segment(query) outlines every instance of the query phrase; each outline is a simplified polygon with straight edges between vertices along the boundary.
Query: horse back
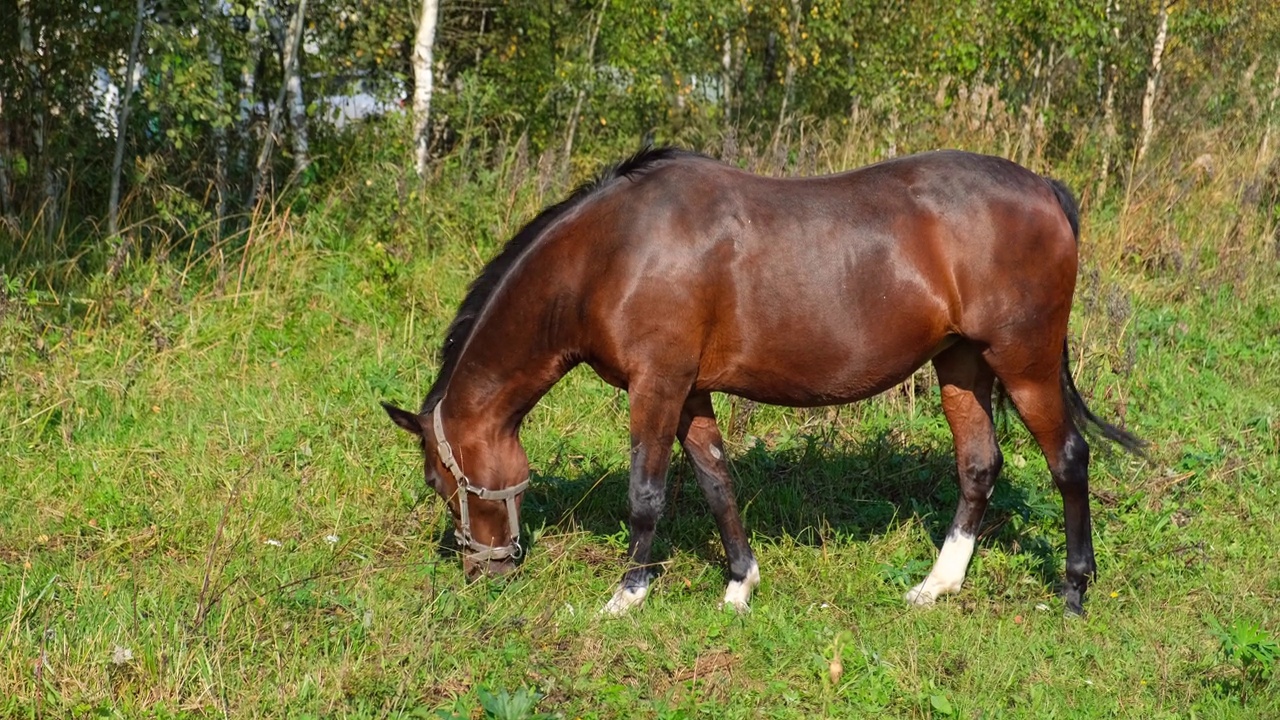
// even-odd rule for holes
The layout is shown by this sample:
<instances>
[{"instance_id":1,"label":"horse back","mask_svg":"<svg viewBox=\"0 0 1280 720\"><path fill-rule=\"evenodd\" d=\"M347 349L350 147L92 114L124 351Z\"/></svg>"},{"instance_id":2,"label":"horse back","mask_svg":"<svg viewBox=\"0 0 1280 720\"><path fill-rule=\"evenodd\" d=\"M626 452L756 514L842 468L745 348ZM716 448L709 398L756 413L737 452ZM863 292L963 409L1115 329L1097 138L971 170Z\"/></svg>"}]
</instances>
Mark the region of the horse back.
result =
<instances>
[{"instance_id":1,"label":"horse back","mask_svg":"<svg viewBox=\"0 0 1280 720\"><path fill-rule=\"evenodd\" d=\"M694 385L783 404L828 404L866 397L894 384L960 337L988 345L1023 327L1046 324L1065 327L1076 271L1076 244L1072 226L1053 186L1037 174L1001 158L947 151L906 157L844 173L813 178L764 178L703 158L682 158L657 167L640 179L620 181L585 208L562 240L578 249L581 290L577 295L586 343L581 353L606 379L625 387L630 376L659 366L692 376Z\"/></svg>"}]
</instances>

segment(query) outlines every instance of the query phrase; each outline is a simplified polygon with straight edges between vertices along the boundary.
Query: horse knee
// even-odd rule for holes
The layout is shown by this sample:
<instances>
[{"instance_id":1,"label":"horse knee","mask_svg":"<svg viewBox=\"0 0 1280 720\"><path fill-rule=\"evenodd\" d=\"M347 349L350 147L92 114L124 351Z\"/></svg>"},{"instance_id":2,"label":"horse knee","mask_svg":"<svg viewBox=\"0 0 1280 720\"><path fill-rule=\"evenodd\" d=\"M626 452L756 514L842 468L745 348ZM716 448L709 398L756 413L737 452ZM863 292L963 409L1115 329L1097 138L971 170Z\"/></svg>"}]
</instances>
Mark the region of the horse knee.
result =
<instances>
[{"instance_id":1,"label":"horse knee","mask_svg":"<svg viewBox=\"0 0 1280 720\"><path fill-rule=\"evenodd\" d=\"M1090 456L1090 449L1086 440L1078 432L1073 431L1068 436L1059 456L1051 466L1051 471L1056 485L1063 493L1083 491L1087 493Z\"/></svg>"},{"instance_id":2,"label":"horse knee","mask_svg":"<svg viewBox=\"0 0 1280 720\"><path fill-rule=\"evenodd\" d=\"M664 490L662 481L650 482L633 483L629 493L630 509L633 523L647 528L653 526L661 515L664 504Z\"/></svg>"},{"instance_id":3,"label":"horse knee","mask_svg":"<svg viewBox=\"0 0 1280 720\"><path fill-rule=\"evenodd\" d=\"M960 460L960 475L962 482L962 491L968 499L975 501L984 501L990 497L1003 466L1003 457L999 447L994 444L980 452L969 453Z\"/></svg>"}]
</instances>

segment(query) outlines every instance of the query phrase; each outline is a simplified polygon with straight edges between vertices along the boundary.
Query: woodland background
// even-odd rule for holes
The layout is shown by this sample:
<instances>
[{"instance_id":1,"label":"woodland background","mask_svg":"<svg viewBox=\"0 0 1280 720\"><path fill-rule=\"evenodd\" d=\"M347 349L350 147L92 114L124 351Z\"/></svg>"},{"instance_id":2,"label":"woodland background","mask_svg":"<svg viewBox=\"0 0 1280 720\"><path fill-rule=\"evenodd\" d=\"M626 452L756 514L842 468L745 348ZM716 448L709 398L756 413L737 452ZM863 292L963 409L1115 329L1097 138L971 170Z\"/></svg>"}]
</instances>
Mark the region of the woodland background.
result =
<instances>
[{"instance_id":1,"label":"woodland background","mask_svg":"<svg viewBox=\"0 0 1280 720\"><path fill-rule=\"evenodd\" d=\"M418 211L445 190L432 184L454 171L453 182L501 167L512 159L546 168L542 180L560 186L647 142L684 144L744 165L811 173L805 135L826 145L846 143L851 124L876 157L978 139L992 151L1072 177L1087 203L1110 201L1149 174L1148 149L1157 146L1159 162L1213 169L1212 157L1249 141L1257 151L1246 204L1274 205L1273 132L1280 81L1280 11L1272 2L1036 2L1032 0L705 2L427 2L228 0L6 0L0 9L0 215L10 241L2 257L9 272L71 260L78 272L174 249L207 248L244 229L262 202L287 202L300 211L332 194L376 156L379 172L418 192L417 203L398 196L390 212Z\"/></svg>"}]
</instances>

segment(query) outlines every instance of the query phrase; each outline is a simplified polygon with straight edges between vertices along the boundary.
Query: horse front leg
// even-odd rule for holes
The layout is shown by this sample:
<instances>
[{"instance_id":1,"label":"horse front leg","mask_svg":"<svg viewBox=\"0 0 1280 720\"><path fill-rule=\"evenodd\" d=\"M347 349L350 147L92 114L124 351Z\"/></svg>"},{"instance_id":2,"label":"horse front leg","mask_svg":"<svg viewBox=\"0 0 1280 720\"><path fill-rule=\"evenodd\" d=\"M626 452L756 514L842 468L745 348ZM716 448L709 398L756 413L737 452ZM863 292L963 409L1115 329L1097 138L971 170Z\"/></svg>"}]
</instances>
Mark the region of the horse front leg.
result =
<instances>
[{"instance_id":1,"label":"horse front leg","mask_svg":"<svg viewBox=\"0 0 1280 720\"><path fill-rule=\"evenodd\" d=\"M727 465L722 436L717 424L710 395L703 393L690 396L685 403L677 436L692 462L696 476L719 529L728 565L729 581L723 604L741 612L746 612L753 590L760 580L759 568L750 547L737 505Z\"/></svg>"},{"instance_id":2,"label":"horse front leg","mask_svg":"<svg viewBox=\"0 0 1280 720\"><path fill-rule=\"evenodd\" d=\"M665 482L680 416L680 408L689 387L665 378L654 378L647 381L633 382L629 388L630 403L631 449L629 493L630 513L629 565L616 592L602 610L604 614L619 615L642 603L654 573L650 558L657 522L663 510L665 499Z\"/></svg>"}]
</instances>

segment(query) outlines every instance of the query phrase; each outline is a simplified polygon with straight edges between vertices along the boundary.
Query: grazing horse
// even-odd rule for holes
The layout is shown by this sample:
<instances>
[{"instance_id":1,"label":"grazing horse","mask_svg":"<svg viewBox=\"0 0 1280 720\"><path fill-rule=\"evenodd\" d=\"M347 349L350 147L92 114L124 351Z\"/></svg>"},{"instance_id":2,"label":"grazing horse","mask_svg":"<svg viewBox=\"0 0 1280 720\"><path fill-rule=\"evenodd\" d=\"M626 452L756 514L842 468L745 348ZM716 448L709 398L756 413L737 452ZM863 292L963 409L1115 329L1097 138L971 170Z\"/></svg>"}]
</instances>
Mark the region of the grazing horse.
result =
<instances>
[{"instance_id":1,"label":"grazing horse","mask_svg":"<svg viewBox=\"0 0 1280 720\"><path fill-rule=\"evenodd\" d=\"M1132 451L1141 447L1137 437L1100 420L1087 409L1069 374L1066 335L1077 271L1078 209L1067 187L1003 159L951 150L913 155L834 175L783 179L757 176L693 153L668 148L643 150L535 217L482 269L447 332L439 375L417 414L383 403L393 422L420 438L427 482L448 502L467 577L510 572L520 554L518 513L530 467L518 436L522 420L554 383L581 362L630 396L629 566L604 612L619 614L644 601L651 577L650 554L674 441L684 447L719 528L729 566L725 604L744 610L761 576L737 507L710 393L719 391L766 403L804 407L846 403L880 394L932 360L955 446L961 495L953 522L929 576L905 595L910 603L926 604L961 587L1002 460L991 415L993 386L998 378L1045 455L1064 504L1066 547L1065 605L1077 615L1095 568L1088 493L1089 447L1080 431L1087 422Z\"/></svg>"}]
</instances>

